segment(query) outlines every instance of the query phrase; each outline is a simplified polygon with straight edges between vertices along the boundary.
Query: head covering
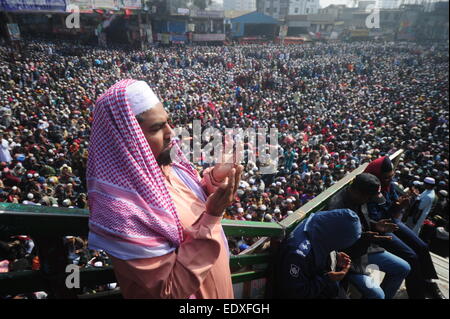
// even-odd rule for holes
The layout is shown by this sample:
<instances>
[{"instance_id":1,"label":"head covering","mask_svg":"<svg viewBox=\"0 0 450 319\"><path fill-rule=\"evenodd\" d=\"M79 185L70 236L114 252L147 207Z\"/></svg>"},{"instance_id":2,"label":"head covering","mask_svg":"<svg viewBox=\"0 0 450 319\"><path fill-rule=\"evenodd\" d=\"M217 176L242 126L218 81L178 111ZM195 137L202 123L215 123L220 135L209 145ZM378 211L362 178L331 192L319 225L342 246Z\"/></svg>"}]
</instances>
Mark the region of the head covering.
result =
<instances>
[{"instance_id":1,"label":"head covering","mask_svg":"<svg viewBox=\"0 0 450 319\"><path fill-rule=\"evenodd\" d=\"M324 268L329 254L333 251L347 248L353 245L361 236L361 224L358 215L350 209L337 209L335 210L315 213L299 225L298 231L303 231L307 233L314 251L316 266L320 269ZM293 231L295 236L296 230Z\"/></svg>"},{"instance_id":2,"label":"head covering","mask_svg":"<svg viewBox=\"0 0 450 319\"><path fill-rule=\"evenodd\" d=\"M243 243L239 245L239 249L242 250L244 250L250 247L246 244L244 243Z\"/></svg>"},{"instance_id":3,"label":"head covering","mask_svg":"<svg viewBox=\"0 0 450 319\"><path fill-rule=\"evenodd\" d=\"M126 97L132 111L135 116L140 114L152 108L157 105L160 101L153 91L146 82L142 81L137 81L130 85L126 89Z\"/></svg>"},{"instance_id":4,"label":"head covering","mask_svg":"<svg viewBox=\"0 0 450 319\"><path fill-rule=\"evenodd\" d=\"M364 172L365 173L369 173L377 177L377 178L381 180L381 175L384 173L392 171L394 168L392 163L389 157L387 156L383 156L371 162L366 168ZM382 187L382 192L386 192L390 190L390 185L381 185Z\"/></svg>"},{"instance_id":5,"label":"head covering","mask_svg":"<svg viewBox=\"0 0 450 319\"><path fill-rule=\"evenodd\" d=\"M366 173L361 173L355 177L351 184L352 189L359 190L360 193L366 194L371 196L370 202L375 203L380 205L385 203L387 201L384 197L381 192L381 184L378 178L372 174Z\"/></svg>"},{"instance_id":6,"label":"head covering","mask_svg":"<svg viewBox=\"0 0 450 319\"><path fill-rule=\"evenodd\" d=\"M94 111L87 170L88 193L90 214L89 225L89 244L91 249L104 250L113 256L125 260L154 257L164 255L176 249L183 240L183 231L172 199L165 185L162 173L129 104L126 94L127 88L137 81L128 79L118 82L98 98ZM179 148L177 144L173 144L179 161L175 165L191 176L194 181L199 182L196 173Z\"/></svg>"},{"instance_id":7,"label":"head covering","mask_svg":"<svg viewBox=\"0 0 450 319\"><path fill-rule=\"evenodd\" d=\"M430 185L435 185L435 179L431 177L427 177L424 179L424 183Z\"/></svg>"}]
</instances>

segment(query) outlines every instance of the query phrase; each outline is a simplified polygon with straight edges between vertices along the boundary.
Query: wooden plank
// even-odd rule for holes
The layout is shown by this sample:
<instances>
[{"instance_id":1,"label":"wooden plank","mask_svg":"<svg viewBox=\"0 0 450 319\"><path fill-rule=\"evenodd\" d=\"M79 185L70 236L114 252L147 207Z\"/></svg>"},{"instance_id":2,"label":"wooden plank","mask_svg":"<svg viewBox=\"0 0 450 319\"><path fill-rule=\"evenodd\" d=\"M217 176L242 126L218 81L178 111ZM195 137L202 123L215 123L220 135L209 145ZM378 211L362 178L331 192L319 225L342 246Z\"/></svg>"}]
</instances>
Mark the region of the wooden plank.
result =
<instances>
[{"instance_id":1,"label":"wooden plank","mask_svg":"<svg viewBox=\"0 0 450 319\"><path fill-rule=\"evenodd\" d=\"M433 253L430 253L432 258L432 260L439 278L439 280L441 280L447 283L448 285L449 281L449 260L437 255Z\"/></svg>"},{"instance_id":2,"label":"wooden plank","mask_svg":"<svg viewBox=\"0 0 450 319\"><path fill-rule=\"evenodd\" d=\"M263 236L274 237L283 236L283 228L279 224L275 223L265 222L260 222L242 221L228 220L224 219L222 222L222 226L227 236L235 236L239 237L243 236L250 237L256 237Z\"/></svg>"},{"instance_id":3,"label":"wooden plank","mask_svg":"<svg viewBox=\"0 0 450 319\"><path fill-rule=\"evenodd\" d=\"M245 255L250 254L265 243L270 240L270 237L262 237L259 239L253 244L250 247L239 253L239 255Z\"/></svg>"},{"instance_id":4,"label":"wooden plank","mask_svg":"<svg viewBox=\"0 0 450 319\"><path fill-rule=\"evenodd\" d=\"M266 276L266 272L264 271L250 271L248 272L239 273L233 274L231 275L232 281L233 284L243 282L250 281L256 279L265 278Z\"/></svg>"},{"instance_id":5,"label":"wooden plank","mask_svg":"<svg viewBox=\"0 0 450 319\"><path fill-rule=\"evenodd\" d=\"M53 236L64 236L68 235L79 236L85 236L89 233L88 222L89 214L88 210L62 208L0 203L0 232L4 235L9 235L26 234L31 236L35 235L50 234ZM282 227L275 223L227 220L225 218L222 223L226 235L231 236L246 236L250 237L261 236L268 236L270 237L283 235Z\"/></svg>"}]
</instances>

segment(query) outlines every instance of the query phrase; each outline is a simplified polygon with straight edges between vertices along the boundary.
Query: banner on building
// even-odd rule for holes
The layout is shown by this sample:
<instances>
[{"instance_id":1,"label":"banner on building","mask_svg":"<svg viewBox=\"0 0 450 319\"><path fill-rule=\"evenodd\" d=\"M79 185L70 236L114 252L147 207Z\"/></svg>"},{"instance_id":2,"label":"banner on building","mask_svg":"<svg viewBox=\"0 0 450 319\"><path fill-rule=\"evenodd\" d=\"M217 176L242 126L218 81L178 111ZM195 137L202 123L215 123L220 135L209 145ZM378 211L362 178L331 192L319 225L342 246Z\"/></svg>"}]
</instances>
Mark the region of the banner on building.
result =
<instances>
[{"instance_id":1,"label":"banner on building","mask_svg":"<svg viewBox=\"0 0 450 319\"><path fill-rule=\"evenodd\" d=\"M0 10L9 11L41 11L60 12L64 12L66 9L66 0L0 0Z\"/></svg>"},{"instance_id":2,"label":"banner on building","mask_svg":"<svg viewBox=\"0 0 450 319\"><path fill-rule=\"evenodd\" d=\"M84 13L92 13L93 11L93 0L66 0L67 2L67 12L72 12L73 10L73 8L78 8L79 12Z\"/></svg>"},{"instance_id":3,"label":"banner on building","mask_svg":"<svg viewBox=\"0 0 450 319\"><path fill-rule=\"evenodd\" d=\"M169 44L170 40L170 34L164 33L165 34L161 34L161 42L164 44Z\"/></svg>"},{"instance_id":4,"label":"banner on building","mask_svg":"<svg viewBox=\"0 0 450 319\"><path fill-rule=\"evenodd\" d=\"M225 34L193 34L193 41L199 42L202 41L225 41Z\"/></svg>"},{"instance_id":5,"label":"banner on building","mask_svg":"<svg viewBox=\"0 0 450 319\"><path fill-rule=\"evenodd\" d=\"M190 10L186 8L177 8L176 15L180 15L187 16L190 14Z\"/></svg>"},{"instance_id":6,"label":"banner on building","mask_svg":"<svg viewBox=\"0 0 450 319\"><path fill-rule=\"evenodd\" d=\"M118 0L119 8L128 9L141 9L142 7L142 1L140 0Z\"/></svg>"},{"instance_id":7,"label":"banner on building","mask_svg":"<svg viewBox=\"0 0 450 319\"><path fill-rule=\"evenodd\" d=\"M224 11L220 10L191 10L191 17L206 18L224 18Z\"/></svg>"},{"instance_id":8,"label":"banner on building","mask_svg":"<svg viewBox=\"0 0 450 319\"><path fill-rule=\"evenodd\" d=\"M183 43L187 41L187 36L185 35L171 35L170 41L171 39L172 43Z\"/></svg>"},{"instance_id":9,"label":"banner on building","mask_svg":"<svg viewBox=\"0 0 450 319\"><path fill-rule=\"evenodd\" d=\"M16 40L20 40L21 36L20 35L20 30L18 24L7 24L7 28L9 37L11 41Z\"/></svg>"},{"instance_id":10,"label":"banner on building","mask_svg":"<svg viewBox=\"0 0 450 319\"><path fill-rule=\"evenodd\" d=\"M96 9L103 9L118 10L118 0L93 0L93 8Z\"/></svg>"}]
</instances>

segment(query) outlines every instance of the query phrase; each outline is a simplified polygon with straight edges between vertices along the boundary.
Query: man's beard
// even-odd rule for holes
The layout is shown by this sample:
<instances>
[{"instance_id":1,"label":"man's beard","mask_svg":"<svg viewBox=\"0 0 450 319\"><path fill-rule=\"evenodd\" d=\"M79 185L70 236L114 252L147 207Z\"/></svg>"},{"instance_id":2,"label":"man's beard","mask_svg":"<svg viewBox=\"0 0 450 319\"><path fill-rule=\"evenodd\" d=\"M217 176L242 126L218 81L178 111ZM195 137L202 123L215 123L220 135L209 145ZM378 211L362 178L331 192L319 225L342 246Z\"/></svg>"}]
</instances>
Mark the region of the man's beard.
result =
<instances>
[{"instance_id":1,"label":"man's beard","mask_svg":"<svg viewBox=\"0 0 450 319\"><path fill-rule=\"evenodd\" d=\"M156 160L159 166L166 166L172 163L171 154L171 148L167 148L169 149L166 149L162 152L159 155Z\"/></svg>"}]
</instances>

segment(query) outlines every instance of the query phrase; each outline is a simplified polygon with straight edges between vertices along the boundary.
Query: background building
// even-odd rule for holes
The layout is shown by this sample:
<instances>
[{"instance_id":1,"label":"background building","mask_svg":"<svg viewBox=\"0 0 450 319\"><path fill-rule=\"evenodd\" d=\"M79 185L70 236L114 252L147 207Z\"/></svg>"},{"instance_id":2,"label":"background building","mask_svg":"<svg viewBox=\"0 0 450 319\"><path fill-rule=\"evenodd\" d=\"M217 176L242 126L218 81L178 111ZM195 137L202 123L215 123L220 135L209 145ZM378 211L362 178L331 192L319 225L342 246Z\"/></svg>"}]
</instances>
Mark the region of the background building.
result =
<instances>
[{"instance_id":1,"label":"background building","mask_svg":"<svg viewBox=\"0 0 450 319\"><path fill-rule=\"evenodd\" d=\"M233 38L248 37L258 37L272 40L279 35L279 21L267 15L257 12L253 12L248 14L247 14L231 19L232 28L231 29L231 35Z\"/></svg>"},{"instance_id":2,"label":"background building","mask_svg":"<svg viewBox=\"0 0 450 319\"><path fill-rule=\"evenodd\" d=\"M256 9L256 0L223 0L223 9L227 11L255 11Z\"/></svg>"},{"instance_id":3,"label":"background building","mask_svg":"<svg viewBox=\"0 0 450 319\"><path fill-rule=\"evenodd\" d=\"M270 16L281 21L286 21L287 16L296 15L305 15L318 13L320 6L320 0L257 0L257 11Z\"/></svg>"},{"instance_id":4,"label":"background building","mask_svg":"<svg viewBox=\"0 0 450 319\"><path fill-rule=\"evenodd\" d=\"M385 9L394 9L399 8L401 1L402 0L380 0L379 3L379 7Z\"/></svg>"}]
</instances>

